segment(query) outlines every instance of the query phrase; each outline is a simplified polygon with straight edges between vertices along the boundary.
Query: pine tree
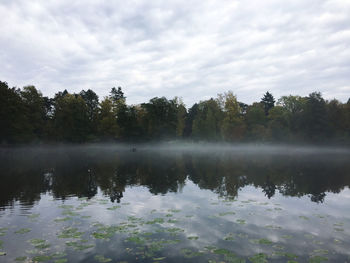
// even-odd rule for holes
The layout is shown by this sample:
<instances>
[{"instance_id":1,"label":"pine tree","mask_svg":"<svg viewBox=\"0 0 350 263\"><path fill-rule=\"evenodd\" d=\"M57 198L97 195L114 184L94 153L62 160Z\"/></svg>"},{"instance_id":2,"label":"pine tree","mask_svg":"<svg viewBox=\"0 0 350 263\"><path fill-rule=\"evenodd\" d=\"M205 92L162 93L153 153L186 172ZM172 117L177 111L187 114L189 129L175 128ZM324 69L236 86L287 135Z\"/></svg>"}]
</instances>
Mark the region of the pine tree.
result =
<instances>
[{"instance_id":1,"label":"pine tree","mask_svg":"<svg viewBox=\"0 0 350 263\"><path fill-rule=\"evenodd\" d=\"M265 115L268 115L269 110L274 107L275 100L272 94L267 91L264 95L262 99L261 98L261 103L263 103L265 112Z\"/></svg>"}]
</instances>

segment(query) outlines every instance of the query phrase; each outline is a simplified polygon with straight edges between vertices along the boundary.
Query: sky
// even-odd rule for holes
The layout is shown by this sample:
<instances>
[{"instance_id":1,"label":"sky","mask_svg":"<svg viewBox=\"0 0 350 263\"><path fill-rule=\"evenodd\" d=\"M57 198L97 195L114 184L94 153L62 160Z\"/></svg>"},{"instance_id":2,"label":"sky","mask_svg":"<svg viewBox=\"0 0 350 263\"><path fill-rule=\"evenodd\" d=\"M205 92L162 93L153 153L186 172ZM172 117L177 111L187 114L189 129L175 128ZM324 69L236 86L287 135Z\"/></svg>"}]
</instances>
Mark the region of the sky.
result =
<instances>
[{"instance_id":1,"label":"sky","mask_svg":"<svg viewBox=\"0 0 350 263\"><path fill-rule=\"evenodd\" d=\"M336 98L345 103L350 96L350 0L260 0L238 1L184 0L172 1L144 0L136 1L86 0L82 1L52 0L0 0L0 81L6 81L11 86L35 85L46 96L52 96L59 91L66 89L70 92L92 89L102 98L108 95L111 88L121 86L127 98L128 105L145 102L154 97L181 97L188 107L201 100L205 100L230 90L237 95L238 100L247 103L260 100L266 91L271 92L276 99L283 95L291 94L305 96L314 91L320 91L326 99Z\"/></svg>"}]
</instances>

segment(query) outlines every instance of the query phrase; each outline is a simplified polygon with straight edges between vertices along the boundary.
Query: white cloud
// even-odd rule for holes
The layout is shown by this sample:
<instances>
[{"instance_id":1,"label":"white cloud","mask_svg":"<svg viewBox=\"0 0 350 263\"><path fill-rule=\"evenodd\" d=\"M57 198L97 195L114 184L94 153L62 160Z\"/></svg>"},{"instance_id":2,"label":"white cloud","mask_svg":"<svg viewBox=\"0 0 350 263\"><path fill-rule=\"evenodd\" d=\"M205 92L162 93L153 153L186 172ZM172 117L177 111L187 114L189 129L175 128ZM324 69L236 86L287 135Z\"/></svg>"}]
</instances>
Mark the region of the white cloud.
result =
<instances>
[{"instance_id":1,"label":"white cloud","mask_svg":"<svg viewBox=\"0 0 350 263\"><path fill-rule=\"evenodd\" d=\"M74 93L91 87L102 97L108 94L111 87L122 86L130 103L141 103L155 96L181 96L189 107L197 101L209 98L230 89L238 95L239 100L250 103L260 99L267 89L277 97L289 94L305 95L316 90L321 91L328 100L335 97L345 102L349 97L350 63L350 1L332 0L259 1L165 1L74 1L4 1L0 1L0 57L1 63L0 80L19 86L34 84L46 95L51 96L65 88Z\"/></svg>"}]
</instances>

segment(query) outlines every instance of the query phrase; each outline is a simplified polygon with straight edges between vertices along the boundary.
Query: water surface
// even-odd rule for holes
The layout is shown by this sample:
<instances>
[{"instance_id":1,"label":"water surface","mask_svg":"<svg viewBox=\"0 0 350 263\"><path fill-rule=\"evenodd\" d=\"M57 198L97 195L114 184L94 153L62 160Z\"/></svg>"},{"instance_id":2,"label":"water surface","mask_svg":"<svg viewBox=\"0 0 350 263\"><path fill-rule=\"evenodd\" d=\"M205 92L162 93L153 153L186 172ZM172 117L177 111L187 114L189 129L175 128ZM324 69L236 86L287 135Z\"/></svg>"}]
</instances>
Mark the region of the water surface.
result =
<instances>
[{"instance_id":1,"label":"water surface","mask_svg":"<svg viewBox=\"0 0 350 263\"><path fill-rule=\"evenodd\" d=\"M0 255L0 262L205 262L350 262L350 173L349 150L311 148L263 147L182 147L172 146L138 148L135 153L128 147L50 147L19 149L1 149L0 154Z\"/></svg>"}]
</instances>

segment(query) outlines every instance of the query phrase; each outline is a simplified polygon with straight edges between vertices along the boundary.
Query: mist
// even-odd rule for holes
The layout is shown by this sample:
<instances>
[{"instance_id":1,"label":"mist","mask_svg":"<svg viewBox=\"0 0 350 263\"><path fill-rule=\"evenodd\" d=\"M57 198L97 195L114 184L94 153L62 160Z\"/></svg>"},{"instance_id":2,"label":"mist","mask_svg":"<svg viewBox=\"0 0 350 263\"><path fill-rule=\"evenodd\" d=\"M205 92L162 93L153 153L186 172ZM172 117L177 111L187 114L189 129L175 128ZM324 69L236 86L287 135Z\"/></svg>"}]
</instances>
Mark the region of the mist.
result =
<instances>
[{"instance_id":1,"label":"mist","mask_svg":"<svg viewBox=\"0 0 350 263\"><path fill-rule=\"evenodd\" d=\"M202 154L226 154L239 156L260 155L343 155L347 156L350 155L350 147L333 146L299 145L263 143L219 143L197 142L172 141L170 142L134 143L99 143L76 145L78 144L64 144L52 145L48 144L5 147L0 148L2 154L18 153L41 152L59 153L68 152L78 152L101 154L121 153L126 154L146 153L159 153L168 155L181 153Z\"/></svg>"}]
</instances>

